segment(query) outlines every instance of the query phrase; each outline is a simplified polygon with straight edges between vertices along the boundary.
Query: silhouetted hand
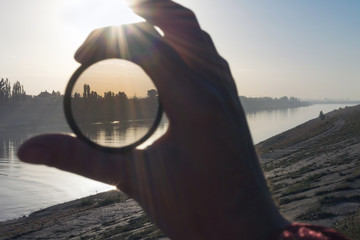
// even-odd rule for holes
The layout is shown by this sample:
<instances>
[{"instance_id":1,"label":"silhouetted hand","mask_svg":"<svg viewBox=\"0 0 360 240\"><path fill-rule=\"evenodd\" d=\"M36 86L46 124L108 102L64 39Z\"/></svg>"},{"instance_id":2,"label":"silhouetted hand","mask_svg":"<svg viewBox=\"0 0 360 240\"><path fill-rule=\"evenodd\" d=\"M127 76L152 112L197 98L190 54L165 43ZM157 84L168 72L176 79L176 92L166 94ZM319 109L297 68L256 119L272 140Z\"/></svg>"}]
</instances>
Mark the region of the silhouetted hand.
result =
<instances>
[{"instance_id":1,"label":"silhouetted hand","mask_svg":"<svg viewBox=\"0 0 360 240\"><path fill-rule=\"evenodd\" d=\"M74 137L66 135L44 135L36 137L23 144L18 153L20 159L26 162L51 166L110 184L115 185L137 201L166 235L173 239L266 239L276 231L287 224L274 205L267 187L255 152L246 121L238 96L236 88L227 63L217 52L209 35L201 29L193 13L189 10L171 1L165 0L133 2L133 10L152 24L158 26L165 33L163 40L178 53L166 66L155 65L153 79L159 91L164 110L169 118L169 128L166 134L144 150L135 149L125 154L115 154L97 151ZM87 46L96 44L93 36L101 36L102 28L92 33L75 57L80 62L85 61Z\"/></svg>"}]
</instances>

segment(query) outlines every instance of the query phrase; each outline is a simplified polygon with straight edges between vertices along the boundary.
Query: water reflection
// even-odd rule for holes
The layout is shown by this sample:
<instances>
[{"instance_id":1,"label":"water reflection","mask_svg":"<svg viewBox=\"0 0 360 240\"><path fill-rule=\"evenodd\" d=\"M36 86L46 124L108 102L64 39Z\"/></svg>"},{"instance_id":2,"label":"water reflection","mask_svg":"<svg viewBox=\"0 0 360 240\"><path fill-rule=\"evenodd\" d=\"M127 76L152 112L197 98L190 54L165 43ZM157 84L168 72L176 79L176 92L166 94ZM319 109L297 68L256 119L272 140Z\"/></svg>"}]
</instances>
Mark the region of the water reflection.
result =
<instances>
[{"instance_id":1,"label":"water reflection","mask_svg":"<svg viewBox=\"0 0 360 240\"><path fill-rule=\"evenodd\" d=\"M91 140L103 146L112 147L120 147L128 145L129 143L133 143L137 141L146 135L151 127L153 123L153 119L143 119L141 120L124 121L104 122L99 122L95 123L83 124L79 125L79 127L84 134Z\"/></svg>"},{"instance_id":2,"label":"water reflection","mask_svg":"<svg viewBox=\"0 0 360 240\"><path fill-rule=\"evenodd\" d=\"M8 129L0 128L0 214L0 221L20 217L45 207L108 190L113 189L114 187L94 181L72 174L44 166L34 165L24 163L19 160L16 155L16 151L24 141L32 136L50 132L71 132L65 123L58 127L51 126L43 126L39 129L23 127ZM109 137L114 140L114 137L120 141L127 136L140 135L145 131L141 128L146 128L147 121L139 121L137 122L128 123L126 130L127 134L119 134L114 125L100 125L92 130L92 136L102 139L106 142ZM167 120L163 118L157 131L152 135L150 139L140 146L142 148L150 144L166 132L168 125Z\"/></svg>"},{"instance_id":3,"label":"water reflection","mask_svg":"<svg viewBox=\"0 0 360 240\"><path fill-rule=\"evenodd\" d=\"M8 128L0 127L0 184L0 221L20 217L42 208L99 192L108 190L113 188L113 187L78 176L55 169L44 166L34 165L24 163L19 160L16 155L16 151L24 141L32 136L50 132L70 132L65 122L61 127L48 126L34 129L26 126Z\"/></svg>"},{"instance_id":4,"label":"water reflection","mask_svg":"<svg viewBox=\"0 0 360 240\"><path fill-rule=\"evenodd\" d=\"M14 174L14 173L13 169L20 168L22 168L21 167L18 161L16 161L16 150L21 144L24 140L24 136L9 134L11 133L7 131L3 131L0 135L0 175L3 176L8 176Z\"/></svg>"}]
</instances>

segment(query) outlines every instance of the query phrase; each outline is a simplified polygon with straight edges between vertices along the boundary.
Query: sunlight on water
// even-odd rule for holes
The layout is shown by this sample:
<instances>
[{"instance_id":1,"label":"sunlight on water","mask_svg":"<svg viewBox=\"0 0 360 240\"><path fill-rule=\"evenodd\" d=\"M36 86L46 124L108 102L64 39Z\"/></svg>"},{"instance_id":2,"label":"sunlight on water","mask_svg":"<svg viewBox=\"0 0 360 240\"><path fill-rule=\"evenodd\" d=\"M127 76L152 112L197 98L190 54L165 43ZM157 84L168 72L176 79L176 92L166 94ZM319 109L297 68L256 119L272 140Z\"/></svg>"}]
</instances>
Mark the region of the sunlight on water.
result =
<instances>
[{"instance_id":1,"label":"sunlight on water","mask_svg":"<svg viewBox=\"0 0 360 240\"><path fill-rule=\"evenodd\" d=\"M92 129L86 132L94 131L96 134L89 135L89 139L98 144L102 146L113 147L113 148L126 146L130 144L134 143L145 136L148 132L150 128L153 123L152 119L150 122L143 121L139 122L135 122L129 123L130 122L120 124L114 123L116 124L103 123L95 125L90 125L85 128ZM163 125L158 128L161 132Z\"/></svg>"},{"instance_id":2,"label":"sunlight on water","mask_svg":"<svg viewBox=\"0 0 360 240\"><path fill-rule=\"evenodd\" d=\"M103 146L112 147L120 147L125 146L131 143L135 142L144 136L148 131L150 127L144 126L140 126L127 128L125 131L120 131L118 126L114 126L109 130L99 129L96 135L92 136L91 140ZM138 147L139 149L143 149L153 143L157 139L163 135L166 131L168 126L168 122L166 121L159 125L157 129L152 136L139 146Z\"/></svg>"}]
</instances>

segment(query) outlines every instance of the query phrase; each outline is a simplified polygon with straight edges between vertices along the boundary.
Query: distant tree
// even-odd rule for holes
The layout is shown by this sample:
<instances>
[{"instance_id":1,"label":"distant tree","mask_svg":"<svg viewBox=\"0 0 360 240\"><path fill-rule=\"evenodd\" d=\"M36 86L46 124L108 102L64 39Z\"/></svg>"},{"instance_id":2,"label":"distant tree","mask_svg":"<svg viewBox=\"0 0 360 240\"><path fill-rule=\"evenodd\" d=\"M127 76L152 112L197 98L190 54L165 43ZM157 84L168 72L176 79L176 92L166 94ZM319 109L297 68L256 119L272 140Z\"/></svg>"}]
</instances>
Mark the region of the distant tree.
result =
<instances>
[{"instance_id":1,"label":"distant tree","mask_svg":"<svg viewBox=\"0 0 360 240\"><path fill-rule=\"evenodd\" d=\"M147 92L147 96L150 98L154 98L158 95L158 91L154 89L149 90Z\"/></svg>"},{"instance_id":2,"label":"distant tree","mask_svg":"<svg viewBox=\"0 0 360 240\"><path fill-rule=\"evenodd\" d=\"M294 97L286 97L286 96L279 98L262 97L254 98L242 96L240 96L240 100L246 112L247 111L257 111L262 110L277 109L281 109L294 108L304 106L309 106L309 102L304 102Z\"/></svg>"},{"instance_id":3,"label":"distant tree","mask_svg":"<svg viewBox=\"0 0 360 240\"><path fill-rule=\"evenodd\" d=\"M94 100L98 99L98 95L96 91L91 91L89 97L90 98Z\"/></svg>"},{"instance_id":4,"label":"distant tree","mask_svg":"<svg viewBox=\"0 0 360 240\"><path fill-rule=\"evenodd\" d=\"M5 96L5 81L6 80L2 79L0 81L0 103L4 102Z\"/></svg>"},{"instance_id":5,"label":"distant tree","mask_svg":"<svg viewBox=\"0 0 360 240\"><path fill-rule=\"evenodd\" d=\"M322 111L321 110L319 116L320 120L325 120L326 117Z\"/></svg>"},{"instance_id":6,"label":"distant tree","mask_svg":"<svg viewBox=\"0 0 360 240\"><path fill-rule=\"evenodd\" d=\"M11 87L10 82L7 78L5 82L6 83L5 86L6 84L5 89L5 97L7 101L10 99L11 95Z\"/></svg>"},{"instance_id":7,"label":"distant tree","mask_svg":"<svg viewBox=\"0 0 360 240\"><path fill-rule=\"evenodd\" d=\"M75 100L76 99L79 99L81 97L80 93L77 93L77 91L74 95Z\"/></svg>"},{"instance_id":8,"label":"distant tree","mask_svg":"<svg viewBox=\"0 0 360 240\"><path fill-rule=\"evenodd\" d=\"M17 81L13 84L12 93L11 97L14 102L22 102L24 101L26 97L26 93L23 86L19 81Z\"/></svg>"},{"instance_id":9,"label":"distant tree","mask_svg":"<svg viewBox=\"0 0 360 240\"><path fill-rule=\"evenodd\" d=\"M111 99L116 95L111 91L107 91L109 92L104 92L104 96L105 100L110 100Z\"/></svg>"},{"instance_id":10,"label":"distant tree","mask_svg":"<svg viewBox=\"0 0 360 240\"><path fill-rule=\"evenodd\" d=\"M8 79L3 79L3 77L0 81L0 103L3 103L8 102L11 96L11 87L10 83Z\"/></svg>"},{"instance_id":11,"label":"distant tree","mask_svg":"<svg viewBox=\"0 0 360 240\"><path fill-rule=\"evenodd\" d=\"M55 92L54 89L51 94L52 96L56 97L60 97L61 95L59 91Z\"/></svg>"},{"instance_id":12,"label":"distant tree","mask_svg":"<svg viewBox=\"0 0 360 240\"><path fill-rule=\"evenodd\" d=\"M125 92L120 92L120 91L116 94L116 98L117 97L122 100L128 100L128 98Z\"/></svg>"},{"instance_id":13,"label":"distant tree","mask_svg":"<svg viewBox=\"0 0 360 240\"><path fill-rule=\"evenodd\" d=\"M84 84L83 89L84 89L83 92L83 97L85 98L89 98L90 94L90 85L88 84Z\"/></svg>"}]
</instances>

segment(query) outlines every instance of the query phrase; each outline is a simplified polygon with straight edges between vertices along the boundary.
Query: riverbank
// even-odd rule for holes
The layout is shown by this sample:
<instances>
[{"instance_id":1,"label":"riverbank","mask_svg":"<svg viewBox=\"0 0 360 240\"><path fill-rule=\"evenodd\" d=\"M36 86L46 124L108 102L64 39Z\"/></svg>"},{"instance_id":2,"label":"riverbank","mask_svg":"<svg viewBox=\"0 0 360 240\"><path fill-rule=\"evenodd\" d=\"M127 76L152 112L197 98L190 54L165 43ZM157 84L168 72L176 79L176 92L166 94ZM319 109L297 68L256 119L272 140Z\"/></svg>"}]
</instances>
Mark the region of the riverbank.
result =
<instances>
[{"instance_id":1,"label":"riverbank","mask_svg":"<svg viewBox=\"0 0 360 240\"><path fill-rule=\"evenodd\" d=\"M261 159L264 172L274 199L283 215L292 221L305 222L322 225L338 229L354 239L360 239L360 120L360 105L333 111L327 114L324 120L317 118L303 124L258 144L256 148Z\"/></svg>"},{"instance_id":2,"label":"riverbank","mask_svg":"<svg viewBox=\"0 0 360 240\"><path fill-rule=\"evenodd\" d=\"M149 220L139 205L124 194L119 191L113 190L57 205L35 212L26 217L21 218L0 223L0 239L166 239L163 235Z\"/></svg>"},{"instance_id":3,"label":"riverbank","mask_svg":"<svg viewBox=\"0 0 360 240\"><path fill-rule=\"evenodd\" d=\"M315 119L260 143L256 145L268 183L281 212L291 221L308 222L336 228L356 239L353 234L354 230L348 233L352 223L359 226L360 188L360 118L360 105L337 110L327 114L325 120ZM111 191L51 207L34 213L27 217L0 223L0 239L132 239L157 239L165 237L150 222L140 207L133 201L120 192Z\"/></svg>"}]
</instances>

